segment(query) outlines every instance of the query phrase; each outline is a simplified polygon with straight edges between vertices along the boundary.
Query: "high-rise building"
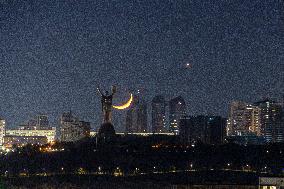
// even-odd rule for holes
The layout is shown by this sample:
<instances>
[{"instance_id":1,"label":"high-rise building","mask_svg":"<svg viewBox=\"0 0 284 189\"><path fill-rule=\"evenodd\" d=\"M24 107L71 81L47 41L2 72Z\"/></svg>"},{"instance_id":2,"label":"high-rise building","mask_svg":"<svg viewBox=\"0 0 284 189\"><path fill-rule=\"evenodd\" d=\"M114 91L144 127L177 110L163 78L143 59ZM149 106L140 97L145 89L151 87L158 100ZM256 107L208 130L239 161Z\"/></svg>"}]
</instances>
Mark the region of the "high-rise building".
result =
<instances>
[{"instance_id":1,"label":"high-rise building","mask_svg":"<svg viewBox=\"0 0 284 189\"><path fill-rule=\"evenodd\" d=\"M166 110L166 102L164 98L165 97L158 95L160 96L155 96L152 101L152 132L155 133L160 133L167 132L166 123L166 114L165 116Z\"/></svg>"},{"instance_id":2,"label":"high-rise building","mask_svg":"<svg viewBox=\"0 0 284 189\"><path fill-rule=\"evenodd\" d=\"M248 135L249 133L253 133L259 135L260 133L260 111L259 107L243 102L235 101L233 101L230 106L229 117L227 121L227 135L230 136L237 136Z\"/></svg>"},{"instance_id":3,"label":"high-rise building","mask_svg":"<svg viewBox=\"0 0 284 189\"><path fill-rule=\"evenodd\" d=\"M48 116L46 115L38 115L37 118L37 125L36 123L37 127L41 128L45 128L49 127L49 123Z\"/></svg>"},{"instance_id":4,"label":"high-rise building","mask_svg":"<svg viewBox=\"0 0 284 189\"><path fill-rule=\"evenodd\" d=\"M26 123L21 124L20 127L21 129L30 130L28 129L32 130L36 129L39 130L43 129L45 130L50 128L48 117L49 116L41 114L31 119Z\"/></svg>"},{"instance_id":5,"label":"high-rise building","mask_svg":"<svg viewBox=\"0 0 284 189\"><path fill-rule=\"evenodd\" d=\"M128 133L133 133L135 132L133 126L133 110L131 107L128 111L127 109L126 115L126 119L125 130L126 128L125 132Z\"/></svg>"},{"instance_id":6,"label":"high-rise building","mask_svg":"<svg viewBox=\"0 0 284 189\"><path fill-rule=\"evenodd\" d=\"M264 136L266 140L266 142L283 142L284 140L284 129L283 114L283 110L281 104L276 102L269 99L265 99L267 100L260 101L253 104L257 106L260 108L260 121L261 125L260 130L260 134Z\"/></svg>"},{"instance_id":7,"label":"high-rise building","mask_svg":"<svg viewBox=\"0 0 284 189\"><path fill-rule=\"evenodd\" d=\"M139 95L135 95L134 98L132 106L127 112L126 117L126 132L129 133L134 133L147 132L147 106L146 102L139 97Z\"/></svg>"},{"instance_id":8,"label":"high-rise building","mask_svg":"<svg viewBox=\"0 0 284 189\"><path fill-rule=\"evenodd\" d=\"M6 126L5 120L1 118L0 119L0 146L2 146L4 141L5 132Z\"/></svg>"},{"instance_id":9,"label":"high-rise building","mask_svg":"<svg viewBox=\"0 0 284 189\"><path fill-rule=\"evenodd\" d=\"M71 113L73 112L66 112L68 113L63 113L61 117L60 118L60 140L64 142L73 142L82 139L82 138L90 136L90 124L89 122L79 121L80 120Z\"/></svg>"},{"instance_id":10,"label":"high-rise building","mask_svg":"<svg viewBox=\"0 0 284 189\"><path fill-rule=\"evenodd\" d=\"M191 143L199 141L204 143L213 144L219 144L223 143L225 135L225 133L226 119L219 116L207 116L199 115L201 116L189 117L186 116L180 119L180 138L181 138L183 142Z\"/></svg>"},{"instance_id":11,"label":"high-rise building","mask_svg":"<svg viewBox=\"0 0 284 189\"><path fill-rule=\"evenodd\" d=\"M138 106L137 109L137 118L138 132L147 132L148 130L148 121L147 117L148 119L147 103L145 101L141 101Z\"/></svg>"},{"instance_id":12,"label":"high-rise building","mask_svg":"<svg viewBox=\"0 0 284 189\"><path fill-rule=\"evenodd\" d=\"M37 126L37 120L35 119L31 119L27 122L29 123L27 124L20 125L20 128L22 126L23 127L33 129Z\"/></svg>"},{"instance_id":13,"label":"high-rise building","mask_svg":"<svg viewBox=\"0 0 284 189\"><path fill-rule=\"evenodd\" d=\"M219 144L223 143L226 135L225 134L226 123L226 119L221 117L222 116L209 116L208 118L207 135L207 142L211 144Z\"/></svg>"},{"instance_id":14,"label":"high-rise building","mask_svg":"<svg viewBox=\"0 0 284 189\"><path fill-rule=\"evenodd\" d=\"M175 133L175 134L179 134L179 127L180 119L185 116L186 116L186 104L184 100L181 96L177 96L179 97L173 98L173 99L169 101L169 116L170 126L169 131Z\"/></svg>"},{"instance_id":15,"label":"high-rise building","mask_svg":"<svg viewBox=\"0 0 284 189\"><path fill-rule=\"evenodd\" d=\"M191 135L193 131L192 130L192 121L191 117L187 116L185 116L180 119L179 127L180 125L179 130L179 134L180 138L183 143L189 143L193 142L192 137L192 135Z\"/></svg>"}]
</instances>

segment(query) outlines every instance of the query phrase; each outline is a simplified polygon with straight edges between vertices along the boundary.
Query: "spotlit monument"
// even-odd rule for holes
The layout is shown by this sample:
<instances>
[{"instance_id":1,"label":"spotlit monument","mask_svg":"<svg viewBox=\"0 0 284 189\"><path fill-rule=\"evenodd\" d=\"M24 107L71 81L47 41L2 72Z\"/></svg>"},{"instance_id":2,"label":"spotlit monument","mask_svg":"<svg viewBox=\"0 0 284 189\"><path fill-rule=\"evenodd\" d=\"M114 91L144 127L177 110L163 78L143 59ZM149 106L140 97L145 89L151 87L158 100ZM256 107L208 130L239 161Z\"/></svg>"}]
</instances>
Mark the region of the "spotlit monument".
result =
<instances>
[{"instance_id":1,"label":"spotlit monument","mask_svg":"<svg viewBox=\"0 0 284 189\"><path fill-rule=\"evenodd\" d=\"M99 87L97 89L101 97L102 115L102 124L99 129L98 133L98 137L101 138L106 139L110 139L115 136L115 131L114 127L112 123L112 108L120 110L126 109L126 108L130 107L131 104L133 100L133 96L134 95L130 94L130 98L125 104L121 105L113 105L113 98L116 93L116 86L112 86L110 94L107 90L104 94Z\"/></svg>"}]
</instances>

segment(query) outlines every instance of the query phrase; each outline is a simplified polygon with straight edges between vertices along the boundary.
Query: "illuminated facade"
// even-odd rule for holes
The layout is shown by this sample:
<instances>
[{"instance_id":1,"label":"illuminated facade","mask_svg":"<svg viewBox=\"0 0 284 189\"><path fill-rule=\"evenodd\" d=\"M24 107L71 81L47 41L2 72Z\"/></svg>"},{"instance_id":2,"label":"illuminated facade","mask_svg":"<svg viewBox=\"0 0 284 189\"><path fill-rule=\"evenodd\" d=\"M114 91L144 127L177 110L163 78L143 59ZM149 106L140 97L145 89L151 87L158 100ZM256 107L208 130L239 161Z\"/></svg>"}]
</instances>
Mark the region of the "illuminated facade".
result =
<instances>
[{"instance_id":1,"label":"illuminated facade","mask_svg":"<svg viewBox=\"0 0 284 189\"><path fill-rule=\"evenodd\" d=\"M280 189L284 188L284 178L278 177L260 177L259 180L259 187L257 188L262 189Z\"/></svg>"},{"instance_id":2,"label":"illuminated facade","mask_svg":"<svg viewBox=\"0 0 284 189\"><path fill-rule=\"evenodd\" d=\"M175 134L179 134L179 127L180 119L185 116L186 116L186 104L184 100L181 96L179 96L175 98L171 100L170 99L169 106L169 116L170 126L169 131L175 133Z\"/></svg>"},{"instance_id":3,"label":"illuminated facade","mask_svg":"<svg viewBox=\"0 0 284 189\"><path fill-rule=\"evenodd\" d=\"M174 133L168 133L170 132L164 133L154 133L150 132L144 133L146 132L136 133L131 132L133 133L119 132L115 133L118 135L126 136L125 135L143 136L147 137L145 136L159 135L163 135L174 136ZM97 135L99 133L96 131L90 131L90 136L93 137Z\"/></svg>"},{"instance_id":4,"label":"illuminated facade","mask_svg":"<svg viewBox=\"0 0 284 189\"><path fill-rule=\"evenodd\" d=\"M227 135L230 136L239 136L246 135L250 133L254 133L255 134L260 135L260 108L257 106L252 105L244 102L234 101L233 101L230 106L229 117L227 121Z\"/></svg>"},{"instance_id":5,"label":"illuminated facade","mask_svg":"<svg viewBox=\"0 0 284 189\"><path fill-rule=\"evenodd\" d=\"M69 113L63 113L61 117L60 118L60 140L63 142L74 142L83 138L86 137L90 136L90 124L89 122L79 121L79 119L74 116L71 112L67 112Z\"/></svg>"},{"instance_id":6,"label":"illuminated facade","mask_svg":"<svg viewBox=\"0 0 284 189\"><path fill-rule=\"evenodd\" d=\"M24 128L12 129L6 130L6 135L9 136L18 136L29 137L42 136L47 138L47 142L50 142L48 143L55 141L56 129L55 127L48 127L50 128L40 129L22 129Z\"/></svg>"},{"instance_id":7,"label":"illuminated facade","mask_svg":"<svg viewBox=\"0 0 284 189\"><path fill-rule=\"evenodd\" d=\"M0 118L0 146L2 146L4 141L3 138L5 135L5 129L6 125L5 120Z\"/></svg>"},{"instance_id":8,"label":"illuminated facade","mask_svg":"<svg viewBox=\"0 0 284 189\"><path fill-rule=\"evenodd\" d=\"M152 101L152 132L155 133L162 133L167 132L166 123L166 102L163 96L155 96Z\"/></svg>"},{"instance_id":9,"label":"illuminated facade","mask_svg":"<svg viewBox=\"0 0 284 189\"><path fill-rule=\"evenodd\" d=\"M260 130L260 134L264 136L266 140L266 142L283 142L284 140L284 125L283 110L281 104L271 100L267 99L266 100L257 102L254 104L260 108L260 121L261 125Z\"/></svg>"},{"instance_id":10,"label":"illuminated facade","mask_svg":"<svg viewBox=\"0 0 284 189\"><path fill-rule=\"evenodd\" d=\"M126 117L126 133L134 133L147 132L147 103L141 99L138 95L135 95L134 98L132 106L127 112Z\"/></svg>"},{"instance_id":11,"label":"illuminated facade","mask_svg":"<svg viewBox=\"0 0 284 189\"><path fill-rule=\"evenodd\" d=\"M47 144L47 137L45 136L19 136L7 135L3 137L4 141L3 146L6 148L13 148L15 146L20 147L24 146L28 144L37 145L42 145Z\"/></svg>"}]
</instances>

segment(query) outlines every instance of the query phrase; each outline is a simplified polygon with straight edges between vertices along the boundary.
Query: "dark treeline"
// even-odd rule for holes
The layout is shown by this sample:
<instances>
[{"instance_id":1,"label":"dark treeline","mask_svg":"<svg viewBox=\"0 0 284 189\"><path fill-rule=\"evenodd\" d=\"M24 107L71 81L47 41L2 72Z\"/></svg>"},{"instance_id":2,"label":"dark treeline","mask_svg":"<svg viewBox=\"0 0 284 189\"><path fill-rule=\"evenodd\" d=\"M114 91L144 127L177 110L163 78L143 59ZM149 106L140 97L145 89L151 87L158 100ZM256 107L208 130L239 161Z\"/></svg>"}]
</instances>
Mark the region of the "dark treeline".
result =
<instances>
[{"instance_id":1,"label":"dark treeline","mask_svg":"<svg viewBox=\"0 0 284 189\"><path fill-rule=\"evenodd\" d=\"M155 188L172 189L174 185L180 186L184 188L189 185L198 185L202 184L204 188L218 188L218 185L231 185L220 187L221 188L248 188L252 189L258 188L258 178L256 174L252 173L243 173L215 171L202 171L198 172L176 173L158 174L140 175L128 177L114 177L106 175L102 176L84 175L73 175L69 174L44 177L35 176L29 177L15 177L2 179L2 184L8 188L34 188L38 189L53 188L97 188L95 189L104 188L111 188L136 189Z\"/></svg>"},{"instance_id":2,"label":"dark treeline","mask_svg":"<svg viewBox=\"0 0 284 189\"><path fill-rule=\"evenodd\" d=\"M132 175L141 173L166 172L171 172L187 170L195 170L199 171L214 170L234 170L261 173L266 173L274 175L281 175L284 167L284 144L277 144L242 146L230 143L221 145L211 145L198 143L193 146L180 143L178 137L172 136L151 136L147 137L129 136L123 137L119 136L114 140L102 143L97 143L95 138L87 138L75 143L56 143L51 147L55 149L64 148L64 151L54 152L45 152L41 150L44 146L34 146L28 145L24 147L15 149L15 151L2 156L0 160L0 171L2 175L15 176L22 173L30 175L39 174L71 174L76 173L80 174L93 173L112 174L118 170L124 175Z\"/></svg>"}]
</instances>

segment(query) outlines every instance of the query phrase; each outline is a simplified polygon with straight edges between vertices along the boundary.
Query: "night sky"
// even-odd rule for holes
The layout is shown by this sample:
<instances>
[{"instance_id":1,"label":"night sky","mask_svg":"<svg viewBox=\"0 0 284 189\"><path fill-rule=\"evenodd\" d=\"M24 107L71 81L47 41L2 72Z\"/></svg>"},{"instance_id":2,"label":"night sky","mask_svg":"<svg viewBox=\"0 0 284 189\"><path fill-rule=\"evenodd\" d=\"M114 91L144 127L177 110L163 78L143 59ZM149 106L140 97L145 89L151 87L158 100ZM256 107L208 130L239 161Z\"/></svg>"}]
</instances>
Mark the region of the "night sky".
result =
<instances>
[{"instance_id":1,"label":"night sky","mask_svg":"<svg viewBox=\"0 0 284 189\"><path fill-rule=\"evenodd\" d=\"M118 93L114 103L125 101L128 97L128 91L140 89L148 102L157 94L165 95L167 100L181 94L186 99L189 115L208 114L227 116L228 104L233 100L240 100L252 102L268 97L279 98L284 92L284 5L283 0L221 0L217 1L187 0L138 0L134 1L110 0L106 1L82 0L51 1L41 0L0 0L0 88L0 116L6 119L9 127L13 127L40 113L48 114L54 124L62 112L72 110L81 118L96 125L100 122L100 99L96 92L97 85L107 89L113 84L117 85ZM126 111L121 111L113 123L119 126ZM184 68L187 63L193 66L189 69Z\"/></svg>"}]
</instances>

